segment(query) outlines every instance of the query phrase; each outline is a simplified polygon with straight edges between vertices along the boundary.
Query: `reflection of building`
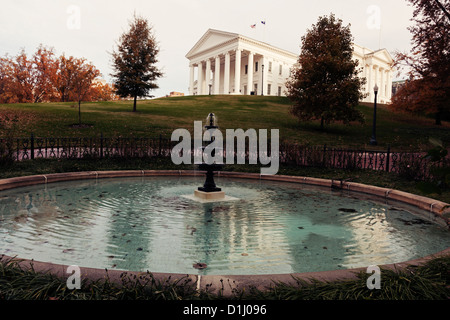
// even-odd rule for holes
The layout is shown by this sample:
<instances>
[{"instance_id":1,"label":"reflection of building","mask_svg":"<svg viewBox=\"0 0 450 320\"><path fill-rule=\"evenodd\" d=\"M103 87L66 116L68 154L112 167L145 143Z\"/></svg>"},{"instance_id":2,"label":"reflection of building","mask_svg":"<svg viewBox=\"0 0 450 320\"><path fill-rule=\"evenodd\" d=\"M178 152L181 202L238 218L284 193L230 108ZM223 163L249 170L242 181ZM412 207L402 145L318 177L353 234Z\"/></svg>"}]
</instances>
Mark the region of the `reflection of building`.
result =
<instances>
[{"instance_id":1,"label":"reflection of building","mask_svg":"<svg viewBox=\"0 0 450 320\"><path fill-rule=\"evenodd\" d=\"M274 47L266 43L233 33L209 29L186 55L190 62L190 71L189 94L209 94L211 89L211 94L260 94L276 96L285 95L285 84L290 75L291 68L298 61L298 55L285 50ZM392 67L391 69L392 59L388 51L384 49L373 51L354 44L354 59L358 60L359 64L363 69L360 75L368 80L364 89L368 96L362 101L373 101L373 88L376 83L379 87L378 98L379 103L387 102L391 99Z\"/></svg>"}]
</instances>

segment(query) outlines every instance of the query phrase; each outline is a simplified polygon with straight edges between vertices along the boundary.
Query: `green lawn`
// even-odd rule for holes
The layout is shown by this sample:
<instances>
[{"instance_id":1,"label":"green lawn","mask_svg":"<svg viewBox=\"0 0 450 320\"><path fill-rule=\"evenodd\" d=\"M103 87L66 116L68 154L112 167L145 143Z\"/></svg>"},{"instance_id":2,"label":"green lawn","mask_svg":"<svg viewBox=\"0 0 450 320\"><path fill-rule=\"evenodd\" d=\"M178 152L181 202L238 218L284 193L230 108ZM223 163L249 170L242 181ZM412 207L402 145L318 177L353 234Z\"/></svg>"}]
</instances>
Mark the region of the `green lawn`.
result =
<instances>
[{"instance_id":1,"label":"green lawn","mask_svg":"<svg viewBox=\"0 0 450 320\"><path fill-rule=\"evenodd\" d=\"M11 118L17 115L19 120L14 131L14 136L29 136L32 132L36 136L75 137L98 136L102 133L105 137L122 136L142 136L149 137L163 135L169 137L175 128L185 128L192 131L194 121L204 120L209 112L213 112L218 116L220 128L224 130L241 128L245 130L250 128L261 129L280 129L280 139L297 142L302 144L321 145L326 144L330 146L334 145L370 148L368 144L372 133L372 123L373 107L360 105L359 109L365 114L366 121L365 125L354 124L347 126L337 123L329 125L325 131L321 131L318 122L300 122L289 114L290 101L284 97L248 96L189 96L186 97L162 98L138 102L137 113L132 113L132 101L102 102L82 103L82 122L91 126L80 128L70 126L78 122L78 107L73 103L53 103L0 105L0 114ZM420 147L426 148L430 137L439 138L445 142L450 143L450 124L446 122L441 126L434 125L433 119L423 117L392 113L384 105L379 105L377 115L377 132L378 148L386 148L388 144L394 149L414 150ZM5 135L5 130L0 129L0 136Z\"/></svg>"}]
</instances>

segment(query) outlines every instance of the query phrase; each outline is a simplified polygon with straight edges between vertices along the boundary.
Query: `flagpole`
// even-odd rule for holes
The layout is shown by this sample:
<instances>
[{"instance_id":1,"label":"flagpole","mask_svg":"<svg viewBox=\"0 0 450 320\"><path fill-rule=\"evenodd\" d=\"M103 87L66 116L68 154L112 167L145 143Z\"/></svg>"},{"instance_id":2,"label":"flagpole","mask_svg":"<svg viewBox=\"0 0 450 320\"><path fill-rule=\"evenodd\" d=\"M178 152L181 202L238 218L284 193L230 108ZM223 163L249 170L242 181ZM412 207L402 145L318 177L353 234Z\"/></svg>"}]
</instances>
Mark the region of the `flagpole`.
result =
<instances>
[{"instance_id":1,"label":"flagpole","mask_svg":"<svg viewBox=\"0 0 450 320\"><path fill-rule=\"evenodd\" d=\"M263 27L263 42L266 42L265 35L265 28L266 24L266 20L265 18L264 18L263 22L264 20Z\"/></svg>"},{"instance_id":2,"label":"flagpole","mask_svg":"<svg viewBox=\"0 0 450 320\"><path fill-rule=\"evenodd\" d=\"M379 32L379 49L381 49L381 39L382 33L381 29L381 25L380 23Z\"/></svg>"}]
</instances>

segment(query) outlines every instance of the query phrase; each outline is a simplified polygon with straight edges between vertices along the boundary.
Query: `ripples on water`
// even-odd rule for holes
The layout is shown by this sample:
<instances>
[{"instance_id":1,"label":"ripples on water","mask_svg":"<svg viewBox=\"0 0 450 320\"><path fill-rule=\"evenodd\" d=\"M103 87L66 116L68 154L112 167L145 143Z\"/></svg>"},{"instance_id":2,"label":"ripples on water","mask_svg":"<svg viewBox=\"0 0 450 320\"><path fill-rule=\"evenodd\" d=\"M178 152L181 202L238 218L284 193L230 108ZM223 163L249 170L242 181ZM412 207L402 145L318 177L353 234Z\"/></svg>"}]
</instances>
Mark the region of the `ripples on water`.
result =
<instances>
[{"instance_id":1,"label":"ripples on water","mask_svg":"<svg viewBox=\"0 0 450 320\"><path fill-rule=\"evenodd\" d=\"M91 267L139 271L214 274L258 274L321 271L397 262L424 256L450 247L449 232L410 213L387 204L354 198L354 194L292 184L263 181L217 179L216 183L230 196L238 198L234 201L203 203L184 198L203 184L203 177L181 179L169 177L144 178L143 177L76 181L28 187L0 192L0 253L31 259ZM193 267L197 263L207 263L207 269L198 270Z\"/></svg>"}]
</instances>

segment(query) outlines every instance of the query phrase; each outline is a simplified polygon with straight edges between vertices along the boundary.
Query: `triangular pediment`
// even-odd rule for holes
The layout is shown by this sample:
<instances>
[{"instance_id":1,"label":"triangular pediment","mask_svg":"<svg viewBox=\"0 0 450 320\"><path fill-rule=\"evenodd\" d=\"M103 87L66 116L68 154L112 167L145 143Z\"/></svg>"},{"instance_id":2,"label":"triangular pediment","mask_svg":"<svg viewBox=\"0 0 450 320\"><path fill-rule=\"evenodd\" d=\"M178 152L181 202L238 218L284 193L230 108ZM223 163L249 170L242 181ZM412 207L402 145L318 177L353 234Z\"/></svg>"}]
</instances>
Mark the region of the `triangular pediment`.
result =
<instances>
[{"instance_id":1,"label":"triangular pediment","mask_svg":"<svg viewBox=\"0 0 450 320\"><path fill-rule=\"evenodd\" d=\"M376 51L372 54L376 57L389 64L391 64L393 63L393 59L389 52L385 49L381 49Z\"/></svg>"},{"instance_id":2,"label":"triangular pediment","mask_svg":"<svg viewBox=\"0 0 450 320\"><path fill-rule=\"evenodd\" d=\"M189 58L198 54L204 51L206 51L216 46L228 41L238 38L239 34L220 31L219 30L209 29L194 46L186 55L186 58L190 59Z\"/></svg>"}]
</instances>

